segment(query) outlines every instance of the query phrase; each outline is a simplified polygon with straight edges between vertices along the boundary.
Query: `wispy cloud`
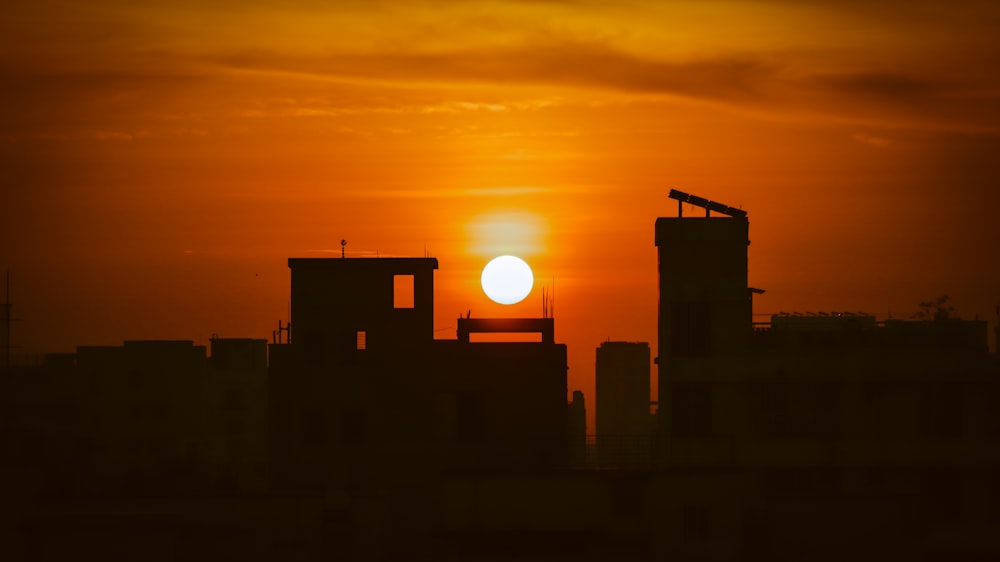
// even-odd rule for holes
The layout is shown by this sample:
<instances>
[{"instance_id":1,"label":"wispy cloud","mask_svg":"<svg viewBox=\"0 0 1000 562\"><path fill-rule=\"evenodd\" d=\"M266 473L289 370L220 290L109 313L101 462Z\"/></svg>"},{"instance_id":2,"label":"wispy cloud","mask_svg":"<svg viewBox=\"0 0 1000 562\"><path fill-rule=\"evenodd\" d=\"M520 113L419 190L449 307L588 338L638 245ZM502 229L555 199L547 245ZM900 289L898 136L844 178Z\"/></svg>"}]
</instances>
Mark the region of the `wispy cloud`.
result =
<instances>
[{"instance_id":1,"label":"wispy cloud","mask_svg":"<svg viewBox=\"0 0 1000 562\"><path fill-rule=\"evenodd\" d=\"M338 195L348 198L371 199L437 199L460 198L491 198L518 197L526 195L535 195L555 192L556 189L538 186L511 186L503 187L464 188L459 189L447 188L420 190L371 190L343 191ZM558 193L566 193L571 190L564 188L559 188Z\"/></svg>"},{"instance_id":2,"label":"wispy cloud","mask_svg":"<svg viewBox=\"0 0 1000 562\"><path fill-rule=\"evenodd\" d=\"M559 108L606 96L683 98L774 117L815 115L888 126L910 125L990 132L1000 129L1000 74L995 71L1000 48L992 38L1000 13L990 1L962 0L957 7L925 2L821 2L806 8L785 0L729 5L724 17L714 2L679 2L668 7L634 1L618 8L587 0L536 3L487 0L445 11L445 3L338 3L335 9L321 4L254 1L240 10L191 2L159 3L140 9L124 1L110 0L86 9L58 0L37 8L19 7L0 31L0 69L6 80L0 99L8 109L0 126L3 138L44 130L66 135L85 130L153 130L145 124L119 123L170 115L182 121L226 116L245 120L269 118L322 119L378 114L485 115ZM206 13L231 18L231 26L213 27L194 16ZM763 41L754 28L754 21L777 33ZM786 22L763 17L776 11L789 14ZM531 95L508 95L519 87ZM68 14L57 22L48 13ZM361 130L351 122L337 125Z\"/></svg>"},{"instance_id":3,"label":"wispy cloud","mask_svg":"<svg viewBox=\"0 0 1000 562\"><path fill-rule=\"evenodd\" d=\"M360 78L414 82L430 82L441 80L457 82L542 84L593 87L630 92L649 92L715 99L749 99L763 95L764 85L780 69L769 61L749 56L713 57L691 60L667 61L637 56L599 43L553 42L534 45L522 45L491 50L424 53L393 51L371 54L338 53L327 56L297 56L271 51L246 51L214 59L218 63L232 69L291 72L320 77ZM428 110L451 111L470 108L503 111L503 104L483 104L475 102L453 102L449 105Z\"/></svg>"},{"instance_id":4,"label":"wispy cloud","mask_svg":"<svg viewBox=\"0 0 1000 562\"><path fill-rule=\"evenodd\" d=\"M419 103L414 103L396 99L371 99L346 101L338 98L285 98L256 99L248 103L249 107L234 111L239 116L255 118L276 117L341 117L346 116L420 114L455 114L481 112L494 113L513 111L530 111L575 104L558 97L546 97L542 98L485 100L458 99Z\"/></svg>"},{"instance_id":5,"label":"wispy cloud","mask_svg":"<svg viewBox=\"0 0 1000 562\"><path fill-rule=\"evenodd\" d=\"M888 138L861 133L856 133L851 137L857 142L877 148L886 148L892 145L892 143Z\"/></svg>"},{"instance_id":6,"label":"wispy cloud","mask_svg":"<svg viewBox=\"0 0 1000 562\"><path fill-rule=\"evenodd\" d=\"M458 50L429 53L390 51L375 53L341 53L324 56L294 56L280 52L252 51L211 59L229 69L290 72L299 76L332 79L370 80L374 83L433 89L449 84L547 87L574 94L527 100L453 99L421 104L402 103L341 106L336 104L301 108L270 106L271 113L307 116L334 116L370 113L423 113L498 112L552 108L575 103L601 92L616 93L628 98L655 96L701 101L774 116L791 112L801 120L810 113L891 126L910 124L939 129L990 131L1000 127L1000 78L979 72L951 72L916 60L892 68L879 60L833 51L807 53L796 51L717 53L694 56L638 54L622 50L609 43L553 41L477 50Z\"/></svg>"}]
</instances>

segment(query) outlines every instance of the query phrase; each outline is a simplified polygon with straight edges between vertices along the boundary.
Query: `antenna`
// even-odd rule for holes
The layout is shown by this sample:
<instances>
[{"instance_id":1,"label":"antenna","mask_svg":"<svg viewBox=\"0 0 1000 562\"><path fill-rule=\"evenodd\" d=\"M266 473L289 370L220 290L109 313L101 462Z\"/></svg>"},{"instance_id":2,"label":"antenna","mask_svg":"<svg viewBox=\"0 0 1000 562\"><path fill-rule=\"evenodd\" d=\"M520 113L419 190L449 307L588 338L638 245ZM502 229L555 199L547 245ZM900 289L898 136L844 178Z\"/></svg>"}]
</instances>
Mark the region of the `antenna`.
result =
<instances>
[{"instance_id":1,"label":"antenna","mask_svg":"<svg viewBox=\"0 0 1000 562\"><path fill-rule=\"evenodd\" d=\"M555 285L554 274L552 280L552 284L551 295L549 301L549 309L550 317L554 319Z\"/></svg>"},{"instance_id":2,"label":"antenna","mask_svg":"<svg viewBox=\"0 0 1000 562\"><path fill-rule=\"evenodd\" d=\"M342 247L342 259L346 258L345 257L345 251L347 243L347 239L341 239L340 243Z\"/></svg>"},{"instance_id":3,"label":"antenna","mask_svg":"<svg viewBox=\"0 0 1000 562\"><path fill-rule=\"evenodd\" d=\"M282 332L286 333L285 334L284 341L285 344L290 344L290 322L283 325L281 320L279 318L278 329L272 332L272 337L275 338L276 336L276 343L281 345L282 341Z\"/></svg>"}]
</instances>

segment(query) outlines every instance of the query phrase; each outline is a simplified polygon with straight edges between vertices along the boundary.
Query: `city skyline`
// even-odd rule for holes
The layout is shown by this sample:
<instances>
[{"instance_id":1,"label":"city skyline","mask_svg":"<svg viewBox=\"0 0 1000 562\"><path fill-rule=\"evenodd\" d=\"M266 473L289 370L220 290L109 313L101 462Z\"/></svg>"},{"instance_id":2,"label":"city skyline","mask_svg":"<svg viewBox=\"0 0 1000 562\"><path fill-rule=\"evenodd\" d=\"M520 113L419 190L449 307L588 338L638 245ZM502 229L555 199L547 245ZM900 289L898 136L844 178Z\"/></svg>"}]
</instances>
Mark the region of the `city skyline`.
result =
<instances>
[{"instance_id":1,"label":"city skyline","mask_svg":"<svg viewBox=\"0 0 1000 562\"><path fill-rule=\"evenodd\" d=\"M705 557L721 560L796 559L976 558L996 552L1000 419L997 354L988 352L986 321L956 321L946 300L924 303L921 319L877 321L871 314L773 315L766 326L752 323L751 300L762 294L747 278L748 220L744 211L673 189L670 198L719 213L691 212L656 219L659 282L656 414L649 407L650 348L646 343L604 342L597 350L596 434L587 434L584 394L575 390L569 404L567 345L557 342L554 318L457 318L457 339L434 338L435 258L290 258L292 333L278 340L212 337L208 347L188 341L127 341L118 346L78 346L76 353L47 355L42 362L6 367L3 430L6 504L6 554L14 559L63 559L71 552L125 560L140 557L274 559L443 559L659 559ZM480 342L473 334L532 333L540 338L526 342Z\"/></svg>"},{"instance_id":2,"label":"city skyline","mask_svg":"<svg viewBox=\"0 0 1000 562\"><path fill-rule=\"evenodd\" d=\"M656 342L656 255L650 230L655 218L675 212L667 191L674 187L745 209L752 224L749 283L768 291L755 302L755 313L848 310L910 318L922 302L948 293L962 318L995 320L1000 275L995 264L998 136L996 6L974 1L945 5L898 3L627 3L608 6L586 2L477 2L458 7L435 2L276 6L262 1L236 9L182 3L73 3L54 1L14 7L2 25L5 118L0 127L7 180L0 196L0 268L13 272L14 343L28 352L68 351L79 345L116 344L126 339L191 339L205 344L211 335L265 338L288 313L286 258L337 256L344 238L349 256L433 256L437 258L435 330L450 337L456 316L536 316L542 311L539 286L555 279L557 339L569 345L570 385L592 396L594 348L607 339ZM509 309L491 303L477 286L481 267L500 252L521 255L533 266L539 283L526 301Z\"/></svg>"}]
</instances>

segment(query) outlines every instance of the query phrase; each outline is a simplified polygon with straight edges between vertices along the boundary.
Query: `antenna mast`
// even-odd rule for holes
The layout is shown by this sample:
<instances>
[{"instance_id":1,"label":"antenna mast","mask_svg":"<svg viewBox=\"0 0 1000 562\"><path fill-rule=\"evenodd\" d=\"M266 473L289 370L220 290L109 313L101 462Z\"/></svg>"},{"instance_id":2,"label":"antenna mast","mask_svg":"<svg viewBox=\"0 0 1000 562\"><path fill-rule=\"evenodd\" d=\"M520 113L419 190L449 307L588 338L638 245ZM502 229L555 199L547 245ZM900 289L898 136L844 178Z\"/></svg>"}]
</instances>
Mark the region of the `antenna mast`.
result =
<instances>
[{"instance_id":1,"label":"antenna mast","mask_svg":"<svg viewBox=\"0 0 1000 562\"><path fill-rule=\"evenodd\" d=\"M551 293L549 299L549 311L550 317L554 318L555 284L554 275L552 281Z\"/></svg>"}]
</instances>

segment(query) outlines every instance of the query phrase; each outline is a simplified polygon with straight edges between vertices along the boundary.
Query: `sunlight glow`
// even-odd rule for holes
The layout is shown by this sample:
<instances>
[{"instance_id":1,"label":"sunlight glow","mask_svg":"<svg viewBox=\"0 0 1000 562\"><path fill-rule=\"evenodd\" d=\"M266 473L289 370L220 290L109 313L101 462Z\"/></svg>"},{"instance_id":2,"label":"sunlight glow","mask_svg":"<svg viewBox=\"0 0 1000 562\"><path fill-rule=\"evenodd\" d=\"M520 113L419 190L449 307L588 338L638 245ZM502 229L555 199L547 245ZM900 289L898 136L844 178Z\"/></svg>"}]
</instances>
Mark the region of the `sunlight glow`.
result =
<instances>
[{"instance_id":1,"label":"sunlight glow","mask_svg":"<svg viewBox=\"0 0 1000 562\"><path fill-rule=\"evenodd\" d=\"M495 256L499 254L536 255L544 251L544 237L546 228L543 219L534 213L524 212L496 212L477 216L468 226L470 253L481 256Z\"/></svg>"}]
</instances>

